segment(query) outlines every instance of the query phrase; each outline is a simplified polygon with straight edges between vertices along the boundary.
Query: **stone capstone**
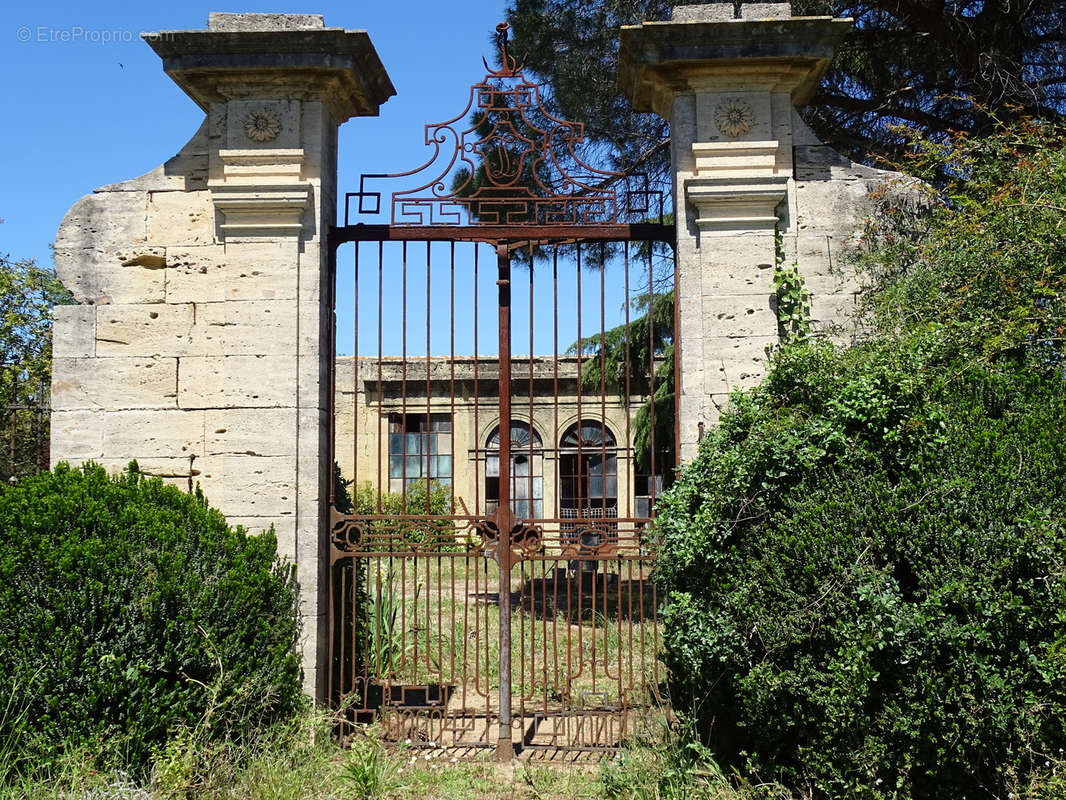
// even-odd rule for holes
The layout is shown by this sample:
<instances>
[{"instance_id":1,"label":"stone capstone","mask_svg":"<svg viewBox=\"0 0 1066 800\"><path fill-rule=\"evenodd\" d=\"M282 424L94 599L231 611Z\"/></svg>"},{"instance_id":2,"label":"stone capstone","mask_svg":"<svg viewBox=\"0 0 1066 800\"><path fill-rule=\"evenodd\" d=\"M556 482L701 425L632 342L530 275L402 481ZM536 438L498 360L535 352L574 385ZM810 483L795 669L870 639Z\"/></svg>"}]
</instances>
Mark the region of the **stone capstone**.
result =
<instances>
[{"instance_id":1,"label":"stone capstone","mask_svg":"<svg viewBox=\"0 0 1066 800\"><path fill-rule=\"evenodd\" d=\"M274 31L320 29L325 27L323 15L313 14L284 14L210 12L208 20L208 30L229 32L252 31Z\"/></svg>"},{"instance_id":2,"label":"stone capstone","mask_svg":"<svg viewBox=\"0 0 1066 800\"><path fill-rule=\"evenodd\" d=\"M788 18L792 16L791 3L742 3L737 10L733 3L713 3L676 6L672 9L671 20L675 22L719 22L733 20L769 19Z\"/></svg>"}]
</instances>

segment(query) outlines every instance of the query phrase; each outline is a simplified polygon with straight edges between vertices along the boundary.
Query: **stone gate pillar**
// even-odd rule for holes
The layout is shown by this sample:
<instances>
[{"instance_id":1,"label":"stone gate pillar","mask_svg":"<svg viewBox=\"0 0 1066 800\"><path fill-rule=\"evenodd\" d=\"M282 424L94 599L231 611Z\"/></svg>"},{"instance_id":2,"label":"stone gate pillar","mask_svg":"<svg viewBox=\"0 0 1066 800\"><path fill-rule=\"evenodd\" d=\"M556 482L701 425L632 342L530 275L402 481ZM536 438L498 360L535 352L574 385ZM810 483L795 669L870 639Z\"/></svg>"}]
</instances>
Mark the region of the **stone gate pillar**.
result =
<instances>
[{"instance_id":1,"label":"stone gate pillar","mask_svg":"<svg viewBox=\"0 0 1066 800\"><path fill-rule=\"evenodd\" d=\"M796 112L813 94L851 20L822 17L792 18L789 3L745 4L735 16L733 2L675 7L672 20L622 28L618 80L637 110L654 111L670 121L679 271L681 355L680 446L683 461L695 456L700 424L715 424L730 391L750 386L763 375L767 347L779 341L772 286L776 236L780 236L784 262L797 264L812 295L812 318L824 327L843 322L854 299L854 286L833 270L834 250L859 226L868 206L867 195L888 174L852 163L818 141Z\"/></svg>"},{"instance_id":2,"label":"stone gate pillar","mask_svg":"<svg viewBox=\"0 0 1066 800\"><path fill-rule=\"evenodd\" d=\"M306 691L321 699L325 684L324 602L330 462L328 413L332 315L327 231L336 218L337 127L352 116L375 115L394 89L366 33L326 27L316 15L211 14L207 30L161 32L147 37L167 73L206 113L204 124L177 156L140 178L103 187L77 202L58 231L55 255L58 274L82 305L56 308L53 375L52 462L93 460L116 471L135 458L143 471L189 489L199 482L212 505L253 532L275 526L280 554L296 564L302 595L302 653Z\"/></svg>"}]
</instances>

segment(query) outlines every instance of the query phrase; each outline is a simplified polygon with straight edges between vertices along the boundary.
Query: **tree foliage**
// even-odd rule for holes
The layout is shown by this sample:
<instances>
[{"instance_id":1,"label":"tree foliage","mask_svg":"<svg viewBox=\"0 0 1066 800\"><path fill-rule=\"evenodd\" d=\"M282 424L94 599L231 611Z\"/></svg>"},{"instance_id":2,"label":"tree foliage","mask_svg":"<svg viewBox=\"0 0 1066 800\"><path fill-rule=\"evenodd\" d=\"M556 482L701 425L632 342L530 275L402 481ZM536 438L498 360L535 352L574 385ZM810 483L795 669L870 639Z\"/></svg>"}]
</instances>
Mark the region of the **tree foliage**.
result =
<instances>
[{"instance_id":1,"label":"tree foliage","mask_svg":"<svg viewBox=\"0 0 1066 800\"><path fill-rule=\"evenodd\" d=\"M4 446L0 454L0 480L31 474L47 464L48 427L47 422L48 392L50 384L52 340L52 307L58 303L71 302L72 298L51 269L41 267L31 260L13 260L8 256L0 256L0 429Z\"/></svg>"},{"instance_id":2,"label":"tree foliage","mask_svg":"<svg viewBox=\"0 0 1066 800\"><path fill-rule=\"evenodd\" d=\"M793 14L855 18L855 27L840 48L811 104L800 113L823 140L858 160L900 155L905 144L892 126L905 123L932 135L962 132L980 136L993 131L997 120L1030 116L1056 116L1066 110L1066 10L1060 0L1023 0L1019 4L974 0L792 0ZM619 26L669 18L671 6L691 3L648 0L515 0L506 14L515 31L514 53L525 56L528 68L546 83L553 106L568 118L585 122L600 161L662 175L668 164L665 124L654 115L634 113L616 86Z\"/></svg>"},{"instance_id":3,"label":"tree foliage","mask_svg":"<svg viewBox=\"0 0 1066 800\"><path fill-rule=\"evenodd\" d=\"M999 121L1038 116L1057 117L1066 110L1066 8L1057 0L1023 0L1019 4L986 0L797 0L793 5L795 14L824 14L855 18L855 28L844 42L804 116L821 138L860 160L871 155L900 155L905 144L893 127L904 123L929 135L962 133L981 137L992 132Z\"/></svg>"},{"instance_id":4,"label":"tree foliage","mask_svg":"<svg viewBox=\"0 0 1066 800\"><path fill-rule=\"evenodd\" d=\"M633 397L643 398L633 418L633 442L637 467L645 473L664 476L668 486L672 477L675 461L675 404L674 295L672 291L654 292L639 295L631 300L632 319L605 332L581 338L569 350L585 357L582 363L581 390L594 393L614 393L627 407Z\"/></svg>"},{"instance_id":5,"label":"tree foliage","mask_svg":"<svg viewBox=\"0 0 1066 800\"><path fill-rule=\"evenodd\" d=\"M527 70L544 80L548 107L563 118L583 123L589 141L588 162L604 164L618 171L641 171L665 185L668 165L667 124L655 115L635 113L617 88L618 29L623 25L637 23L646 19L666 19L674 3L660 0L598 0L594 3L575 0L517 0L507 8L507 18L514 31L513 53L526 64Z\"/></svg>"},{"instance_id":6,"label":"tree foliage","mask_svg":"<svg viewBox=\"0 0 1066 800\"><path fill-rule=\"evenodd\" d=\"M891 204L872 222L858 263L870 279L864 342L845 350L814 338L777 351L766 379L754 391L731 398L731 408L660 503L656 530L663 543L657 578L665 600L664 638L675 698L721 757L746 775L781 781L803 796L885 798L1006 797L1046 770L1066 743L1066 493L1066 216L1066 130L1049 124L1019 124L985 139L916 144L911 168L956 176L940 195L909 210Z\"/></svg>"}]
</instances>

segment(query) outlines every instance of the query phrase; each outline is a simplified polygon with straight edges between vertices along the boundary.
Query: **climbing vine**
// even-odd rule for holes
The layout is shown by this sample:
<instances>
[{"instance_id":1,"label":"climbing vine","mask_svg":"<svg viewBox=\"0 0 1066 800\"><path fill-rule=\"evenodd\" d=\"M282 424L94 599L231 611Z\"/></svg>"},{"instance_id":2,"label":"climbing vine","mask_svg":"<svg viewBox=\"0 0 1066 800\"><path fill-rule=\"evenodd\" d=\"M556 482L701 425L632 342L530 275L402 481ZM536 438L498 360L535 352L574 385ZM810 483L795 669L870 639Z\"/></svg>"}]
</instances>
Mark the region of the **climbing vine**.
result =
<instances>
[{"instance_id":1,"label":"climbing vine","mask_svg":"<svg viewBox=\"0 0 1066 800\"><path fill-rule=\"evenodd\" d=\"M784 252L781 234L778 229L775 238L775 263L772 284L775 294L775 304L779 336L782 344L805 340L811 332L810 293L806 290L804 280L795 261L789 266L784 266Z\"/></svg>"}]
</instances>

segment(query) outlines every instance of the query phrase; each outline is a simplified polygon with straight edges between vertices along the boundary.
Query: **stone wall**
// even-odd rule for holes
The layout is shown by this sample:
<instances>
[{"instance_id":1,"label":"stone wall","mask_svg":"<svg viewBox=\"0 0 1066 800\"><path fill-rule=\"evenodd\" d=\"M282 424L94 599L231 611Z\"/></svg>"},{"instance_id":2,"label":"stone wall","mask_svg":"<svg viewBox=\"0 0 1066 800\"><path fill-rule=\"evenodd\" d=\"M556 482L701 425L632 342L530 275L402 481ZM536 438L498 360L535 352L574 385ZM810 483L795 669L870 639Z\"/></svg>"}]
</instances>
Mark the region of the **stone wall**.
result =
<instances>
[{"instance_id":1,"label":"stone wall","mask_svg":"<svg viewBox=\"0 0 1066 800\"><path fill-rule=\"evenodd\" d=\"M94 460L115 472L136 458L142 471L189 490L197 483L229 520L254 532L274 526L281 555L296 565L302 596L304 674L308 691L321 698L325 610L323 601L329 466L329 367L332 308L327 232L336 215L336 129L348 117L373 113L393 91L365 33L323 28L322 18L308 15L213 15L207 31L165 32L149 39L169 74L206 112L206 122L177 156L140 178L99 188L79 201L63 220L56 241L56 271L81 305L56 308L52 401L52 462Z\"/></svg>"}]
</instances>

